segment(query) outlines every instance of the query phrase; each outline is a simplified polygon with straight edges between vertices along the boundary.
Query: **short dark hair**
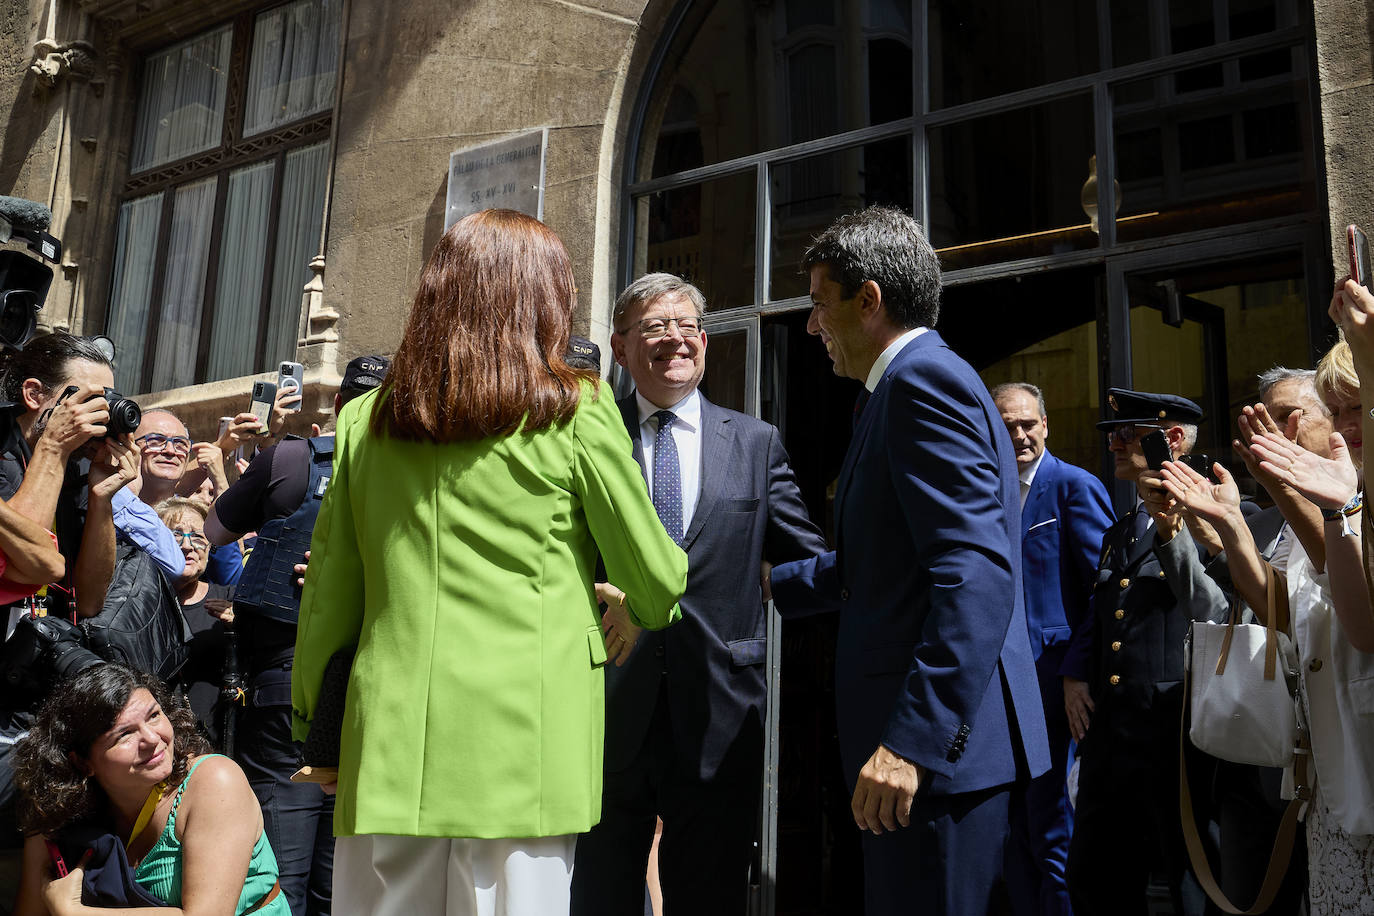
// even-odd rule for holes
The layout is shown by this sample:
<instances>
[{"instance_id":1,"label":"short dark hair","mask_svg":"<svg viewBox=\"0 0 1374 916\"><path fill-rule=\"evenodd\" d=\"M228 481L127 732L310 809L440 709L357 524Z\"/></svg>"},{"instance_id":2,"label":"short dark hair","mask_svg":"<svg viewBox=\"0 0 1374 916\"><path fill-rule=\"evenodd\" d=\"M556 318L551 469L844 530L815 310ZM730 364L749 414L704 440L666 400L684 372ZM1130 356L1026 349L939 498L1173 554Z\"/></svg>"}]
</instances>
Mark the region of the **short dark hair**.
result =
<instances>
[{"instance_id":1,"label":"short dark hair","mask_svg":"<svg viewBox=\"0 0 1374 916\"><path fill-rule=\"evenodd\" d=\"M871 280L879 286L889 318L900 328L934 327L938 319L941 291L941 274L938 257L920 225L910 214L890 207L871 206L866 209L841 216L815 238L803 257L802 269L808 272L816 265L826 265L832 280L840 285L845 299L855 296L864 282Z\"/></svg>"},{"instance_id":2,"label":"short dark hair","mask_svg":"<svg viewBox=\"0 0 1374 916\"><path fill-rule=\"evenodd\" d=\"M106 794L94 779L88 779L70 758L71 753L88 758L93 742L113 726L134 692L141 688L149 691L173 726L173 769L167 784L176 785L186 778L190 757L209 752L210 747L198 731L189 705L154 676L113 663L90 666L58 686L42 706L27 736L15 745L13 756L14 782L20 793L19 820L24 832L52 835L71 823L108 816Z\"/></svg>"},{"instance_id":3,"label":"short dark hair","mask_svg":"<svg viewBox=\"0 0 1374 916\"><path fill-rule=\"evenodd\" d=\"M7 353L3 363L3 375L0 379L0 396L11 402L18 402L21 397L23 382L29 378L37 378L49 392L69 376L68 365L72 360L82 360L112 367L109 357L92 339L63 332L53 332L36 336L26 344L22 351Z\"/></svg>"}]
</instances>

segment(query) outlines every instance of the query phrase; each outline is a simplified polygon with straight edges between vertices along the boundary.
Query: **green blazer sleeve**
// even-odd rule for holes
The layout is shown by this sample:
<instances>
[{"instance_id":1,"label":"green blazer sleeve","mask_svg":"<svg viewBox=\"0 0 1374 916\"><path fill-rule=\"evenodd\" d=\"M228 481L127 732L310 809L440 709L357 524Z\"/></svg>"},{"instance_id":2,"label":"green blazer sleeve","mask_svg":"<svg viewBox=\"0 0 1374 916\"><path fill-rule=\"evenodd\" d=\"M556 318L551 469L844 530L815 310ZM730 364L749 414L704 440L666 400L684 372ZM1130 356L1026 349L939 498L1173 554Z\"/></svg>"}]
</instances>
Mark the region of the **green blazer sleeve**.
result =
<instances>
[{"instance_id":1,"label":"green blazer sleeve","mask_svg":"<svg viewBox=\"0 0 1374 916\"><path fill-rule=\"evenodd\" d=\"M333 473L319 511L311 543L311 560L308 564L299 612L292 683L293 739L304 742L317 704L325 666L337 650L357 644L364 617L363 563L351 508L349 463L351 438L357 432L352 422L363 402L370 406L374 398L356 399L344 408L337 424ZM358 421L365 427L365 416Z\"/></svg>"},{"instance_id":2,"label":"green blazer sleeve","mask_svg":"<svg viewBox=\"0 0 1374 916\"><path fill-rule=\"evenodd\" d=\"M574 486L582 500L587 523L603 559L608 578L626 593L628 611L638 626L658 630L681 618L677 602L686 588L687 556L666 533L648 496L642 473L627 446L625 425L607 388L597 391L583 390L584 403L574 418Z\"/></svg>"}]
</instances>

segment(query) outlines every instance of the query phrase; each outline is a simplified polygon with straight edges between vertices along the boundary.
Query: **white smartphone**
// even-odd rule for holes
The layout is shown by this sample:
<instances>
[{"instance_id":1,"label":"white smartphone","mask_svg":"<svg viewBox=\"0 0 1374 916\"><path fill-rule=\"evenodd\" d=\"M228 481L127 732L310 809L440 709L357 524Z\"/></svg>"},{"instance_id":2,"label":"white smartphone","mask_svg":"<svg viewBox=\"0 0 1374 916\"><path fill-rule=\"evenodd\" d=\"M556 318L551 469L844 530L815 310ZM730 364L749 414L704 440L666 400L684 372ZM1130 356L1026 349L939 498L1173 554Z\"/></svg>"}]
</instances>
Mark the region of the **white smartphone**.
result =
<instances>
[{"instance_id":1,"label":"white smartphone","mask_svg":"<svg viewBox=\"0 0 1374 916\"><path fill-rule=\"evenodd\" d=\"M281 392L287 392L303 394L303 365L297 362L284 361L279 364L279 374L277 384L277 390ZM299 401L289 409L293 411L301 411L303 401Z\"/></svg>"}]
</instances>

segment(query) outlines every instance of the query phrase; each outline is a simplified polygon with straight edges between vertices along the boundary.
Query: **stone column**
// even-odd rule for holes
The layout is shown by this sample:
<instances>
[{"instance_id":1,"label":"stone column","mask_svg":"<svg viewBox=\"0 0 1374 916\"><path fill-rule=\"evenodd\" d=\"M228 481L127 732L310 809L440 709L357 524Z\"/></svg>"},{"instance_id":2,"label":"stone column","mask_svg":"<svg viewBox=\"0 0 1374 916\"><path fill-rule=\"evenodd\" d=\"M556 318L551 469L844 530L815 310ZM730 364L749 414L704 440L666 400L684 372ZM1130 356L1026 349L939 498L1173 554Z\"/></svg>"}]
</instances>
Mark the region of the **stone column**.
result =
<instances>
[{"instance_id":1,"label":"stone column","mask_svg":"<svg viewBox=\"0 0 1374 916\"><path fill-rule=\"evenodd\" d=\"M1374 0L1313 0L1317 50L1317 68L1319 81L1333 260L1337 278L1347 273L1345 229L1350 222L1360 225L1368 234L1374 232L1374 101Z\"/></svg>"}]
</instances>

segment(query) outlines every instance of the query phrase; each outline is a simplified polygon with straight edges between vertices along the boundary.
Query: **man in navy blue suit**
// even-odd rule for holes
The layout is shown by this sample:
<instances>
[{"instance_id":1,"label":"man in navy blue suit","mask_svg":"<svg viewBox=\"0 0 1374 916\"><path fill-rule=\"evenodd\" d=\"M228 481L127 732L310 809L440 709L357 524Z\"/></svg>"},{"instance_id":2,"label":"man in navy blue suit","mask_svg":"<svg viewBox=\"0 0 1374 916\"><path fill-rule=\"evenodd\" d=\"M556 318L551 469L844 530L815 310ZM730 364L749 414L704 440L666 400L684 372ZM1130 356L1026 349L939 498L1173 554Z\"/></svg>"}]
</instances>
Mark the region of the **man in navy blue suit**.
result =
<instances>
[{"instance_id":1,"label":"man in navy blue suit","mask_svg":"<svg viewBox=\"0 0 1374 916\"><path fill-rule=\"evenodd\" d=\"M1009 382L993 387L991 394L1011 437L1020 479L1023 589L1030 643L1036 666L1050 744L1052 767L1013 795L1005 870L1013 911L1020 916L1068 916L1072 913L1065 875L1073 811L1067 797L1066 768L1071 740L1059 670L1074 628L1087 616L1104 535L1114 519L1106 489L1096 475L1061 461L1047 450L1048 423L1042 391L1027 382Z\"/></svg>"},{"instance_id":2,"label":"man in navy blue suit","mask_svg":"<svg viewBox=\"0 0 1374 916\"><path fill-rule=\"evenodd\" d=\"M705 369L707 335L701 324L706 302L697 287L673 275L654 273L635 280L615 301L612 353L635 381L636 392L618 402L630 437L624 442L640 463L661 521L689 558L687 589L681 600L682 621L660 632L631 632L623 643L611 636L615 665L607 667L604 788L601 823L579 839L572 885L572 916L639 916L643 913L646 865L658 815L663 821L658 865L666 912L726 916L746 913L749 870L762 780L766 637L760 564L795 560L825 551L825 539L809 519L776 427L709 402L697 389ZM609 604L623 595L613 584L596 587Z\"/></svg>"},{"instance_id":3,"label":"man in navy blue suit","mask_svg":"<svg viewBox=\"0 0 1374 916\"><path fill-rule=\"evenodd\" d=\"M835 610L841 614L836 649L836 701L840 746L855 822L863 830L866 913L985 914L1001 867L1011 787L1048 770L1049 755L1020 582L1020 512L1016 467L1005 427L979 375L935 333L941 285L938 258L916 220L899 210L875 207L840 218L818 237L804 257L813 305L807 330L821 338L838 374L865 382L856 428L838 480L834 506L836 551L773 569L772 594L786 616Z\"/></svg>"}]
</instances>

